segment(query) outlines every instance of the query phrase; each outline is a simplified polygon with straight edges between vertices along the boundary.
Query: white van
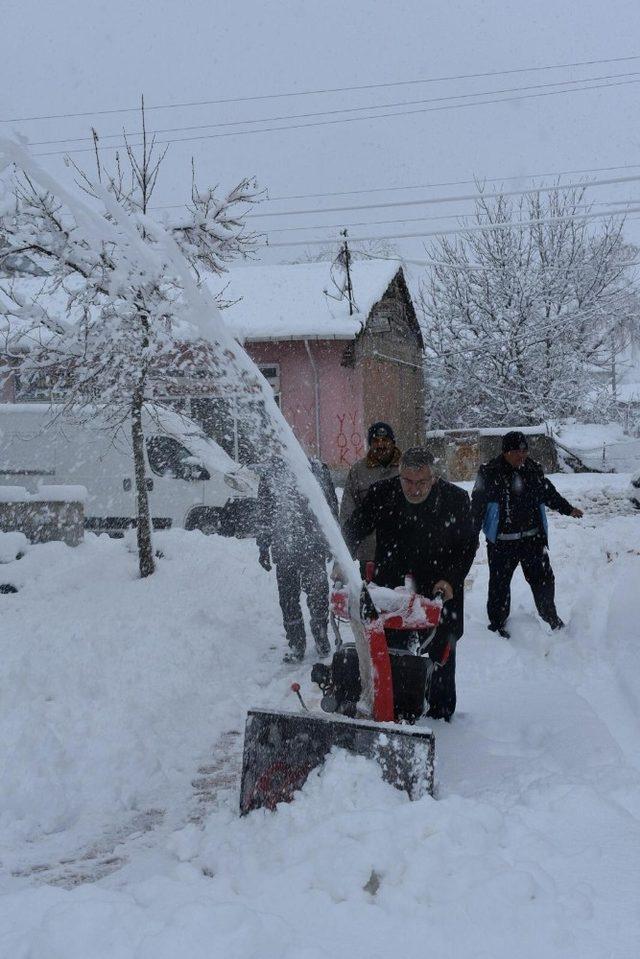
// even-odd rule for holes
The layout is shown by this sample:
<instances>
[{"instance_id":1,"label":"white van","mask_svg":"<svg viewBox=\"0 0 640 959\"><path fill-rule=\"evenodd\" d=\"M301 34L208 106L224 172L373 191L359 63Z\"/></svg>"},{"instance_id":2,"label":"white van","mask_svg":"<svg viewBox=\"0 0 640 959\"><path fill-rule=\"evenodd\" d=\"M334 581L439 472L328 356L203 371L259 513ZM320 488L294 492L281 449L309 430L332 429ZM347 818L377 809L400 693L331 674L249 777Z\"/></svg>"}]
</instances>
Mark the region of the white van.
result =
<instances>
[{"instance_id":1,"label":"white van","mask_svg":"<svg viewBox=\"0 0 640 959\"><path fill-rule=\"evenodd\" d=\"M136 525L135 489L130 431L128 423L115 432L99 417L82 422L46 404L6 404L0 404L0 485L22 486L35 493L40 485L72 484L87 487L88 497L85 505L86 529L116 533ZM154 529L165 529L173 526L234 534L240 498L250 510L257 492L257 477L250 470L237 464L192 421L180 414L160 406L149 406L144 415L145 450L150 508Z\"/></svg>"}]
</instances>

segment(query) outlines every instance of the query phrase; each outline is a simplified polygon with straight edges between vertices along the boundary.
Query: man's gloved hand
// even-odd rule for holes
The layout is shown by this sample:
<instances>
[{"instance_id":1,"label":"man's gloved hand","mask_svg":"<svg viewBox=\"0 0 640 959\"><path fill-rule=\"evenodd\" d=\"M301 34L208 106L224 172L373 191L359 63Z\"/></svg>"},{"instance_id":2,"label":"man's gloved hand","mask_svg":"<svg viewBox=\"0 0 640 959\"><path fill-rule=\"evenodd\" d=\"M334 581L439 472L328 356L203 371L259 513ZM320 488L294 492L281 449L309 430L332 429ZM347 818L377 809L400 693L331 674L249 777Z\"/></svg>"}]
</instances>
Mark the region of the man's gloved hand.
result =
<instances>
[{"instance_id":1,"label":"man's gloved hand","mask_svg":"<svg viewBox=\"0 0 640 959\"><path fill-rule=\"evenodd\" d=\"M434 584L433 593L440 592L443 594L443 601L446 602L452 599L454 594L453 588L449 582L445 580L440 580Z\"/></svg>"},{"instance_id":2,"label":"man's gloved hand","mask_svg":"<svg viewBox=\"0 0 640 959\"><path fill-rule=\"evenodd\" d=\"M331 568L330 575L330 579L334 582L339 582L344 583L346 580L345 574L340 565L336 560Z\"/></svg>"},{"instance_id":3,"label":"man's gloved hand","mask_svg":"<svg viewBox=\"0 0 640 959\"><path fill-rule=\"evenodd\" d=\"M259 562L263 569L267 571L271 570L272 566L270 558L269 547L261 547L259 551Z\"/></svg>"},{"instance_id":4,"label":"man's gloved hand","mask_svg":"<svg viewBox=\"0 0 640 959\"><path fill-rule=\"evenodd\" d=\"M584 516L584 512L579 508L575 507L571 510L570 516L576 518L581 518Z\"/></svg>"}]
</instances>

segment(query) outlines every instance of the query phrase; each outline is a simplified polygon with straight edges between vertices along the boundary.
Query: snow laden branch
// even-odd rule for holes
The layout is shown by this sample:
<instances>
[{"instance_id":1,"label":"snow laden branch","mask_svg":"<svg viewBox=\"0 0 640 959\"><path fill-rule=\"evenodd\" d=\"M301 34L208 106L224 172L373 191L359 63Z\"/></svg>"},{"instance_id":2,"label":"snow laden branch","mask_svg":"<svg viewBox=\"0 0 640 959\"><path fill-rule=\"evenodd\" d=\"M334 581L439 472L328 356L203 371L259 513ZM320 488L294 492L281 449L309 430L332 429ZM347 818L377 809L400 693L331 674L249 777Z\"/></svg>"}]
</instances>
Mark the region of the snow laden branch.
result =
<instances>
[{"instance_id":1,"label":"snow laden branch","mask_svg":"<svg viewBox=\"0 0 640 959\"><path fill-rule=\"evenodd\" d=\"M255 414L253 429L275 454L287 460L325 533L332 552L347 573L355 595L361 580L305 455L277 406L271 388L226 328L214 299L193 270L201 249L196 233L167 229L148 215L148 194L135 205L119 193L119 179L104 177L96 182L85 175L76 189L68 189L46 173L20 144L0 138L0 155L5 167L15 164L18 178L3 196L0 226L8 251L30 255L44 275L35 277L16 276L2 291L2 310L14 356L21 354L20 373L54 393L65 407L91 416L96 409L114 425L130 423L138 513L137 529L141 576L146 576L155 570L145 475L143 410L174 389L184 391L185 379L215 383L216 395L250 398ZM222 264L230 254L225 245L222 209L211 194L198 198L221 227L205 239ZM237 250L240 236L236 230L231 246ZM197 229L207 232L203 216ZM242 186L234 201L246 195Z\"/></svg>"},{"instance_id":2,"label":"snow laden branch","mask_svg":"<svg viewBox=\"0 0 640 959\"><path fill-rule=\"evenodd\" d=\"M584 189L536 194L514 201L504 196L476 201L475 228L453 240L444 238L429 249L429 258L438 262L422 286L419 299L427 348L426 369L432 427L524 424L565 415L600 419L610 417L613 397L611 380L617 357L627 344L630 319L637 314L637 292L627 266L635 257L623 242L623 219L610 219L595 233L585 219L573 219L589 209Z\"/></svg>"}]
</instances>

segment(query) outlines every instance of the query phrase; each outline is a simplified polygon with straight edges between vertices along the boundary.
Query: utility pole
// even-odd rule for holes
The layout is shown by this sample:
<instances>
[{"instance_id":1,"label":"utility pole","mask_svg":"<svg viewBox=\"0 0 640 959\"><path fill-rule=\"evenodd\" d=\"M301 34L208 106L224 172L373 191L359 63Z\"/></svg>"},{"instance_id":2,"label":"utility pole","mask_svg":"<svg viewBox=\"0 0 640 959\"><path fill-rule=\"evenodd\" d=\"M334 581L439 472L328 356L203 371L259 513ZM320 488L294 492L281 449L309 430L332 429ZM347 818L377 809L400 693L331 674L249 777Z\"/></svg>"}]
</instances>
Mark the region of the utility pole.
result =
<instances>
[{"instance_id":1,"label":"utility pole","mask_svg":"<svg viewBox=\"0 0 640 959\"><path fill-rule=\"evenodd\" d=\"M344 244L341 252L346 274L346 289L349 302L349 316L353 315L354 311L354 300L350 269L350 260L351 256L348 245L347 232L346 227L341 233L344 238Z\"/></svg>"}]
</instances>

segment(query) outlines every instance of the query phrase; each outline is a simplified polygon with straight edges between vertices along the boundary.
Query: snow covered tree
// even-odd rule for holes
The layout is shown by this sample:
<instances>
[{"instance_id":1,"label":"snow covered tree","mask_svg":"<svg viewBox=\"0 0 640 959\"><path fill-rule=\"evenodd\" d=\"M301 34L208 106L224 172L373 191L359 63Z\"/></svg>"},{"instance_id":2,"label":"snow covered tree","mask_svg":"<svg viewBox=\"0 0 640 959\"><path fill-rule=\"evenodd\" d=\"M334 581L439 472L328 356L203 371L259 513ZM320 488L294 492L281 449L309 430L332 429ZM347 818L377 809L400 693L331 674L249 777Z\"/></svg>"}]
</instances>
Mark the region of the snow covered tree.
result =
<instances>
[{"instance_id":1,"label":"snow covered tree","mask_svg":"<svg viewBox=\"0 0 640 959\"><path fill-rule=\"evenodd\" d=\"M97 178L76 168L76 188L67 189L42 170L22 146L10 140L0 140L0 162L8 176L0 210L1 259L27 257L40 269L36 296L32 278L26 293L24 279L16 273L1 284L0 314L6 316L5 351L10 352L23 380L35 382L57 396L64 409L86 417L100 414L115 430L128 423L132 444L137 505L137 535L140 573L144 578L155 570L144 460L143 410L159 394L171 392L171 382L182 383L186 376L223 376L224 349L212 339L202 312L194 308L185 292L201 269L221 274L231 259L251 253L259 238L245 227L244 216L258 197L255 181L246 178L220 199L212 189L200 191L192 180L191 200L182 216L165 228L149 217L149 204L164 155L156 155L153 139L147 140L143 109L142 149L139 157L128 142L124 159L116 158L114 174L104 171L97 152ZM52 305L62 293L66 304L63 312Z\"/></svg>"},{"instance_id":2,"label":"snow covered tree","mask_svg":"<svg viewBox=\"0 0 640 959\"><path fill-rule=\"evenodd\" d=\"M480 426L536 423L557 416L605 416L612 399L598 371L611 368L616 354L624 348L625 330L632 309L633 286L625 266L632 258L622 239L623 218L610 219L596 230L586 218L585 189L554 190L512 199L505 196L477 199L474 224L454 239L442 238L427 251L434 263L419 295L426 348L426 377L431 427Z\"/></svg>"}]
</instances>

